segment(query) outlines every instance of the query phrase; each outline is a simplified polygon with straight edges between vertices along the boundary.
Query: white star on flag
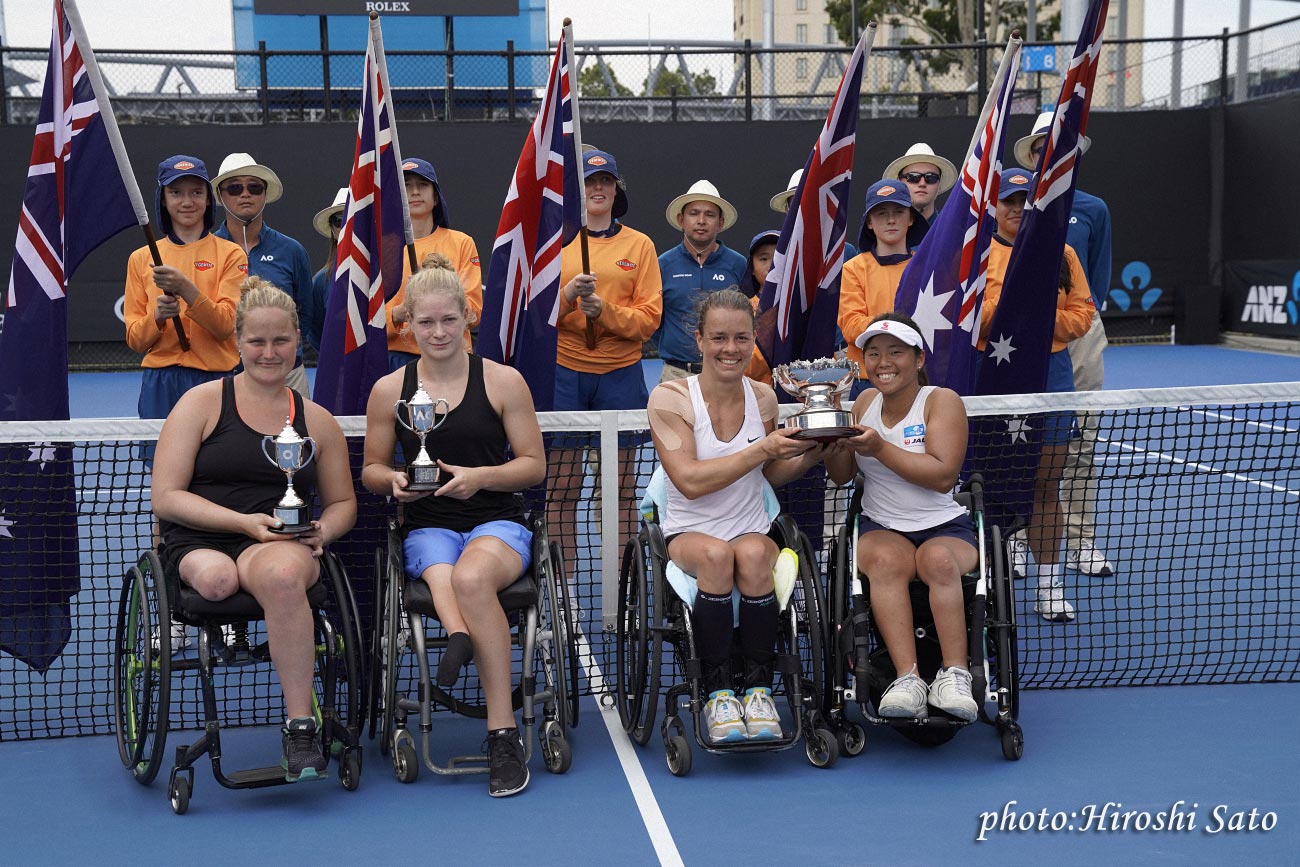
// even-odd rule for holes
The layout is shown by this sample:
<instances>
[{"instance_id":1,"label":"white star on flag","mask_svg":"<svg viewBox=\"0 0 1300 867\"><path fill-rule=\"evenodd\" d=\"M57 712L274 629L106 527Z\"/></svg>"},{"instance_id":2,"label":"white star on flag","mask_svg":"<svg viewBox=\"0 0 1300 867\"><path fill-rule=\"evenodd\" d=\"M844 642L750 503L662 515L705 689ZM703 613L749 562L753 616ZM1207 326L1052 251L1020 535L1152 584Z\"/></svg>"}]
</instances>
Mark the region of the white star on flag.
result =
<instances>
[{"instance_id":1,"label":"white star on flag","mask_svg":"<svg viewBox=\"0 0 1300 867\"><path fill-rule=\"evenodd\" d=\"M1010 354L1017 349L1011 345L1011 337L1002 334L999 340L993 341L989 344L992 350L991 355L994 360L1000 365L1003 361L1010 363Z\"/></svg>"},{"instance_id":2,"label":"white star on flag","mask_svg":"<svg viewBox=\"0 0 1300 867\"><path fill-rule=\"evenodd\" d=\"M951 323L943 312L948 300L954 293L954 289L937 295L934 290L934 279L933 274L923 291L917 295L916 309L911 316L918 326L928 350L933 351L935 346L934 339L936 332L951 329Z\"/></svg>"},{"instance_id":3,"label":"white star on flag","mask_svg":"<svg viewBox=\"0 0 1300 867\"><path fill-rule=\"evenodd\" d=\"M8 528L14 526L14 522L4 517L3 512L0 510L0 537L14 539L13 535L9 532Z\"/></svg>"},{"instance_id":4,"label":"white star on flag","mask_svg":"<svg viewBox=\"0 0 1300 867\"><path fill-rule=\"evenodd\" d=\"M1021 442L1028 442L1027 434L1030 429L1029 421L1023 417L1014 417L1007 422L1008 433L1012 443Z\"/></svg>"},{"instance_id":5,"label":"white star on flag","mask_svg":"<svg viewBox=\"0 0 1300 867\"><path fill-rule=\"evenodd\" d=\"M28 460L31 462L39 462L42 470L44 469L46 462L55 460L55 450L51 443L47 442L41 442L29 447L29 456Z\"/></svg>"}]
</instances>

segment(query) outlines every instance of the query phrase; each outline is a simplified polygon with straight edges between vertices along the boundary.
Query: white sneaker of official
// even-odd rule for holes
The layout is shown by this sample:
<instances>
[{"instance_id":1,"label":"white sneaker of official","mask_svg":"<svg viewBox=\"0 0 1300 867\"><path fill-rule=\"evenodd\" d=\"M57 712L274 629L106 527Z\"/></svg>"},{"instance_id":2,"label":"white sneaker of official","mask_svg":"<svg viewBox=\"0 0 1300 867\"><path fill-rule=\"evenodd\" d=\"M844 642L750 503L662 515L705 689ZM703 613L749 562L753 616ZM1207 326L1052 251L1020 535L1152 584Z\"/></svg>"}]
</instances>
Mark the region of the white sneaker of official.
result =
<instances>
[{"instance_id":1,"label":"white sneaker of official","mask_svg":"<svg viewBox=\"0 0 1300 867\"><path fill-rule=\"evenodd\" d=\"M1068 551L1066 562L1067 567L1080 572L1091 577L1108 577L1114 574L1114 568L1102 552L1098 550L1092 540L1085 539L1080 542L1079 546Z\"/></svg>"}]
</instances>

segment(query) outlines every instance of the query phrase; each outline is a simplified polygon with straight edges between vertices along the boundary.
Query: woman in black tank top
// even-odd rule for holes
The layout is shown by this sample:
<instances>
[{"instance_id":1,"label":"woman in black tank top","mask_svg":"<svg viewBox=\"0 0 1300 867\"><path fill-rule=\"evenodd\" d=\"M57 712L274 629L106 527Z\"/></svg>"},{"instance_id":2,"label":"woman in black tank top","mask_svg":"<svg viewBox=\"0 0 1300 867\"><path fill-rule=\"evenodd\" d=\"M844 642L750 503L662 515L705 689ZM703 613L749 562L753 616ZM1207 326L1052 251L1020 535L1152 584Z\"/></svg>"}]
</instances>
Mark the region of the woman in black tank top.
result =
<instances>
[{"instance_id":1,"label":"woman in black tank top","mask_svg":"<svg viewBox=\"0 0 1300 867\"><path fill-rule=\"evenodd\" d=\"M509 626L496 594L520 577L530 553L528 532L516 494L540 482L545 476L545 458L540 430L527 384L516 370L467 353L463 337L467 312L464 290L446 258L434 254L407 284L405 310L421 357L377 381L368 400L363 484L376 494L392 497L404 506L405 561L408 575L428 582L439 617L450 639L437 676L443 685L453 682L462 664L474 657L488 708L490 793L499 796L520 791L528 781L512 709ZM396 423L394 409L397 400L409 400L420 385L434 400L445 399L450 407L444 422L426 437L426 452L439 463L442 485L434 492L410 492L408 474L394 465L395 450L401 445L403 467L418 454L419 440Z\"/></svg>"},{"instance_id":2,"label":"woman in black tank top","mask_svg":"<svg viewBox=\"0 0 1300 867\"><path fill-rule=\"evenodd\" d=\"M289 390L284 381L294 366L299 338L296 309L292 298L270 283L249 277L236 312L235 333L244 371L232 377L193 388L183 396L166 420L159 438L153 473L152 500L165 544L164 557L184 581L207 599L217 602L242 589L256 598L263 611L271 657L281 684L287 713L284 742L288 778L316 775L326 767L311 708L315 652L312 615L306 596L307 589L317 581L322 548L351 529L357 514L344 434L329 412ZM287 417L298 435L313 437L316 451L311 463L294 477L295 490L310 503L314 488L322 507L310 530L293 538L272 532L280 524L271 513L285 489L285 476L262 456L262 436L280 434Z\"/></svg>"}]
</instances>

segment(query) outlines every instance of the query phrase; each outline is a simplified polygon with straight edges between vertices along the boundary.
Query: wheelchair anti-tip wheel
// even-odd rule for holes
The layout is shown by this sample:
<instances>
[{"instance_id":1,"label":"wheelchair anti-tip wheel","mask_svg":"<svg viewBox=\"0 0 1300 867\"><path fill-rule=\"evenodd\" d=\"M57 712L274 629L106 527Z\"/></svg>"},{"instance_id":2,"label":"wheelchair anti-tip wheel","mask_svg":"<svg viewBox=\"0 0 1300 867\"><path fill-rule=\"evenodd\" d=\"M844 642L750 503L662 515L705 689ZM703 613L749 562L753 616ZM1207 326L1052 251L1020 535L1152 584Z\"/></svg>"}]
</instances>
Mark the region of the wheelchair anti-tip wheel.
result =
<instances>
[{"instance_id":1,"label":"wheelchair anti-tip wheel","mask_svg":"<svg viewBox=\"0 0 1300 867\"><path fill-rule=\"evenodd\" d=\"M114 647L113 682L115 711L114 730L121 760L139 783L146 785L154 781L162 762L169 720L171 657L171 618L161 561L151 549L127 572L120 595Z\"/></svg>"}]
</instances>

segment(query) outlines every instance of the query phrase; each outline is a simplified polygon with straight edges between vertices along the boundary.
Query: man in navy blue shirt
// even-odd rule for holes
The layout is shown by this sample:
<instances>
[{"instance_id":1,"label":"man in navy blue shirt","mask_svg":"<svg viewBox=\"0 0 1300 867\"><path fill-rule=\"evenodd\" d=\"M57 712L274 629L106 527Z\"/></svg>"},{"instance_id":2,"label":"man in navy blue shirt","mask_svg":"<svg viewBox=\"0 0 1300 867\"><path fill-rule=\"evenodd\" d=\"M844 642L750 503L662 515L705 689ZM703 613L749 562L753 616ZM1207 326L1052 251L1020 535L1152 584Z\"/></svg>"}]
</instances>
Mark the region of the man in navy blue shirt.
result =
<instances>
[{"instance_id":1,"label":"man in navy blue shirt","mask_svg":"<svg viewBox=\"0 0 1300 867\"><path fill-rule=\"evenodd\" d=\"M707 180L699 180L688 191L672 200L665 211L669 224L683 232L683 242L660 255L658 260L662 279L663 311L660 326L653 337L664 365L660 382L686 377L701 372L701 358L695 338L697 305L706 293L728 288L738 289L747 267L746 256L726 247L718 239L719 232L737 222L737 210L719 195L717 188Z\"/></svg>"},{"instance_id":2,"label":"man in navy blue shirt","mask_svg":"<svg viewBox=\"0 0 1300 867\"><path fill-rule=\"evenodd\" d=\"M283 186L275 172L254 160L248 153L234 153L226 157L213 181L225 212L225 219L214 234L240 246L248 256L248 273L271 282L292 296L297 306L300 328L305 334L313 320L312 274L307 254L301 243L265 225L263 214L266 206L282 197ZM300 342L296 365L285 382L308 399L309 391Z\"/></svg>"},{"instance_id":3,"label":"man in navy blue shirt","mask_svg":"<svg viewBox=\"0 0 1300 867\"><path fill-rule=\"evenodd\" d=\"M1103 352L1108 343L1100 315L1109 290L1112 262L1111 219L1105 201L1076 188L1067 234L1067 242L1076 252L1084 268L1096 310L1089 332L1068 344L1076 391L1101 390L1103 381ZM1071 440L1061 484L1060 499L1066 526L1067 566L1094 578L1113 575L1114 567L1095 545L1097 484L1094 467L1094 452L1098 429L1098 416L1094 413L1078 413L1081 436ZM1014 150L1018 163L1031 170L1036 168L1054 113L1048 110L1038 117L1030 134L1017 141ZM1087 152L1091 140L1081 136L1081 152Z\"/></svg>"}]
</instances>

